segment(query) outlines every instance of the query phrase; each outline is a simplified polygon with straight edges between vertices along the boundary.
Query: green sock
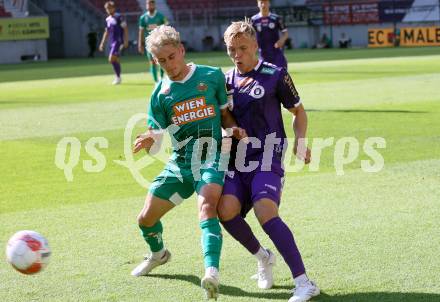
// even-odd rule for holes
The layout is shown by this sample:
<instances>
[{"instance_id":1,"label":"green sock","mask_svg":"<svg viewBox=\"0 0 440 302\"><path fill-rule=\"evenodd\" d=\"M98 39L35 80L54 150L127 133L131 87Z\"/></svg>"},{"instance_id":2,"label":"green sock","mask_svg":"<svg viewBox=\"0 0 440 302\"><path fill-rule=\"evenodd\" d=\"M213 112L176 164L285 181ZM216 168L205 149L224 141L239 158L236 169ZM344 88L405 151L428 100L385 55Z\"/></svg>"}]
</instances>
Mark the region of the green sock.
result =
<instances>
[{"instance_id":1,"label":"green sock","mask_svg":"<svg viewBox=\"0 0 440 302\"><path fill-rule=\"evenodd\" d=\"M222 238L221 229L218 218L211 218L200 222L200 227L202 230L202 238L201 238L204 260L205 268L210 267L214 267L219 268L220 257L222 245Z\"/></svg>"},{"instance_id":2,"label":"green sock","mask_svg":"<svg viewBox=\"0 0 440 302\"><path fill-rule=\"evenodd\" d=\"M152 64L150 61L150 71L152 75L154 82L158 82L158 80L157 69L156 64Z\"/></svg>"},{"instance_id":3,"label":"green sock","mask_svg":"<svg viewBox=\"0 0 440 302\"><path fill-rule=\"evenodd\" d=\"M163 249L164 245L162 239L162 235L163 229L162 225L160 221L158 221L155 225L151 227L147 227L140 225L139 226L141 230L142 234L143 237L149 246L152 252L157 252Z\"/></svg>"}]
</instances>

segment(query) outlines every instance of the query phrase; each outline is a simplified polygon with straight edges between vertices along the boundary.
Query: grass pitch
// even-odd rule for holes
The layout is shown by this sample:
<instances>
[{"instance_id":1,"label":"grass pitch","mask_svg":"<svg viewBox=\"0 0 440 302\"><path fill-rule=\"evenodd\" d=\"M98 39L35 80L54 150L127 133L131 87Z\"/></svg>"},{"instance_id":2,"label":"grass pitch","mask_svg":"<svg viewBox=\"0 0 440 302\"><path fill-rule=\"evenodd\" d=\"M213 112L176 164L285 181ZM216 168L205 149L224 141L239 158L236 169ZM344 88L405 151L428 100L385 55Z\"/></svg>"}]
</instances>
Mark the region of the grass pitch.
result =
<instances>
[{"instance_id":1,"label":"grass pitch","mask_svg":"<svg viewBox=\"0 0 440 302\"><path fill-rule=\"evenodd\" d=\"M124 129L129 118L136 113L145 112L153 84L142 57L123 57L123 85L115 87L110 85L112 79L111 68L103 58L62 60L40 63L0 66L0 246L4 246L12 234L21 229L37 230L48 238L53 254L47 270L35 276L19 275L4 260L0 262L0 301L202 301L203 297L199 284L203 269L195 198L190 198L163 218L165 243L173 254L173 261L146 278L133 278L129 274L147 249L136 226L136 216L143 204L145 190L133 178L128 169L114 162L124 158ZM337 177L334 156L335 144L323 150L318 171L310 171L307 167L300 172L287 174L280 215L292 228L310 276L319 284L323 293L312 301L358 302L395 301L440 301L440 261L438 255L440 243L440 58L437 48L296 51L288 52L289 68L309 115L309 139L354 137L361 145L359 156L351 163L344 166L344 175ZM288 269L278 253L274 289L267 291L257 289L255 282L249 279L256 269L255 260L225 232L221 266L221 301L287 301L293 286ZM56 145L64 137L77 137L81 143L80 162L73 170L73 182L68 182L55 164ZM384 137L387 148L378 150L384 159L385 167L375 174L361 170L361 160L369 159L361 147L368 137ZM105 170L90 174L83 169L83 160L94 160L84 149L91 137L105 137L109 147L101 150L106 160ZM188 55L193 62L230 68L231 64L223 53ZM264 245L275 249L250 213L248 219ZM150 182L163 166L158 162L141 171ZM290 117L286 112L285 123L291 136Z\"/></svg>"}]
</instances>

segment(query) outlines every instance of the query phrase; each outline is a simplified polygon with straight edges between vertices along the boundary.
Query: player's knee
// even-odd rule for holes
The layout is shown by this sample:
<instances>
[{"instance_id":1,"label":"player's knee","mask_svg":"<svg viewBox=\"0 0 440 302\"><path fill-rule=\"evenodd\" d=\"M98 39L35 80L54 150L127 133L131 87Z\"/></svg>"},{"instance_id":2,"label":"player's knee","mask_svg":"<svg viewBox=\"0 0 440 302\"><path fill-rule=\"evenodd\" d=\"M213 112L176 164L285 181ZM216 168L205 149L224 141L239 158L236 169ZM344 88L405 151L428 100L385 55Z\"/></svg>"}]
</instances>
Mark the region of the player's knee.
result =
<instances>
[{"instance_id":1,"label":"player's knee","mask_svg":"<svg viewBox=\"0 0 440 302\"><path fill-rule=\"evenodd\" d=\"M138 215L137 219L138 225L141 225L147 227L151 227L155 225L157 221L156 221L149 216L148 213L142 212Z\"/></svg>"},{"instance_id":2,"label":"player's knee","mask_svg":"<svg viewBox=\"0 0 440 302\"><path fill-rule=\"evenodd\" d=\"M254 212L256 217L260 224L261 225L265 224L268 221L276 217L278 217L278 206L276 202L272 200L265 198L262 199L254 203Z\"/></svg>"},{"instance_id":3,"label":"player's knee","mask_svg":"<svg viewBox=\"0 0 440 302\"><path fill-rule=\"evenodd\" d=\"M223 221L228 221L232 219L238 215L240 211L241 210L234 208L236 207L229 206L227 202L220 202L217 208L218 215L220 220Z\"/></svg>"},{"instance_id":4,"label":"player's knee","mask_svg":"<svg viewBox=\"0 0 440 302\"><path fill-rule=\"evenodd\" d=\"M216 203L214 202L210 202L209 200L205 200L200 206L199 211L200 217L201 219L205 219L215 217L217 216L217 210Z\"/></svg>"}]
</instances>

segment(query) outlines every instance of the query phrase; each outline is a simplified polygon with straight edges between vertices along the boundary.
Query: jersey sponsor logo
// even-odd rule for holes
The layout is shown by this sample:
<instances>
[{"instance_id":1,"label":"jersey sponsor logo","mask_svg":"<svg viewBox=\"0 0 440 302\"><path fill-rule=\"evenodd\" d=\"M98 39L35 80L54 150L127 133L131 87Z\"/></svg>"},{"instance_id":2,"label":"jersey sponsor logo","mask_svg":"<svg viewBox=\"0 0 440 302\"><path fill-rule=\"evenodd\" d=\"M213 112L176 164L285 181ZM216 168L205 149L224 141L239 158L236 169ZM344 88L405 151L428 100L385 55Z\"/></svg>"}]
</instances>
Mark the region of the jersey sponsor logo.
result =
<instances>
[{"instance_id":1,"label":"jersey sponsor logo","mask_svg":"<svg viewBox=\"0 0 440 302\"><path fill-rule=\"evenodd\" d=\"M173 123L178 126L186 124L190 122L206 119L216 116L215 109L213 105L207 105L205 97L200 97L187 100L174 104L173 108L174 116L171 118Z\"/></svg>"},{"instance_id":2,"label":"jersey sponsor logo","mask_svg":"<svg viewBox=\"0 0 440 302\"><path fill-rule=\"evenodd\" d=\"M204 92L208 90L208 85L206 83L202 82L200 82L197 86L197 90L201 92Z\"/></svg>"},{"instance_id":3,"label":"jersey sponsor logo","mask_svg":"<svg viewBox=\"0 0 440 302\"><path fill-rule=\"evenodd\" d=\"M155 28L159 26L156 24L149 24L148 26L148 30L151 31L155 29Z\"/></svg>"},{"instance_id":4,"label":"jersey sponsor logo","mask_svg":"<svg viewBox=\"0 0 440 302\"><path fill-rule=\"evenodd\" d=\"M226 171L225 175L230 178L234 178L235 174L235 171Z\"/></svg>"},{"instance_id":5,"label":"jersey sponsor logo","mask_svg":"<svg viewBox=\"0 0 440 302\"><path fill-rule=\"evenodd\" d=\"M261 73L266 74L273 75L275 73L275 69L267 67L263 67L261 71Z\"/></svg>"}]
</instances>

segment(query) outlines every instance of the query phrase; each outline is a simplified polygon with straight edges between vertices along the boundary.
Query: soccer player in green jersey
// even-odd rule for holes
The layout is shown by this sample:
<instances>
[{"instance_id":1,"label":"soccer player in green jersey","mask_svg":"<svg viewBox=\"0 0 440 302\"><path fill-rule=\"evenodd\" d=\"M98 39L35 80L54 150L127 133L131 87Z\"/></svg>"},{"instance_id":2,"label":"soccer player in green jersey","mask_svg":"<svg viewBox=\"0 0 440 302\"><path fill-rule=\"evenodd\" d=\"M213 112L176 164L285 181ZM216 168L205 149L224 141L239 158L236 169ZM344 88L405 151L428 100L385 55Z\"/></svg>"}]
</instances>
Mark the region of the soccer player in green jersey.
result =
<instances>
[{"instance_id":1,"label":"soccer player in green jersey","mask_svg":"<svg viewBox=\"0 0 440 302\"><path fill-rule=\"evenodd\" d=\"M218 272L222 239L221 230L217 216L217 204L221 196L224 179L224 172L220 167L222 126L226 129L230 129L235 138L240 139L246 136L245 131L238 127L227 107L227 97L224 76L219 68L185 63L185 51L178 32L172 26L162 25L152 31L146 40L147 49L167 74L157 85L151 97L147 123L148 131L136 138L133 153L145 149L153 154L160 142L164 129L167 129L173 142L173 152L169 162L150 187L143 208L138 216L138 223L144 238L151 250L151 254L131 272L133 276L148 275L152 269L169 261L171 255L164 245L162 238L163 227L160 220L163 215L196 192L198 196L198 205L200 225L202 236L201 240L204 258L205 274L201 281L201 285L209 299L218 297Z\"/></svg>"},{"instance_id":2,"label":"soccer player in green jersey","mask_svg":"<svg viewBox=\"0 0 440 302\"><path fill-rule=\"evenodd\" d=\"M152 56L149 52L145 50L145 38L149 35L152 30L161 25L168 25L168 20L161 13L156 10L155 1L153 0L146 0L146 7L147 11L142 15L140 16L139 21L138 44L138 50L140 54L145 54L149 61L150 67L150 71L156 84L158 81L158 67ZM161 79L163 76L163 71L160 67L160 71Z\"/></svg>"}]
</instances>

